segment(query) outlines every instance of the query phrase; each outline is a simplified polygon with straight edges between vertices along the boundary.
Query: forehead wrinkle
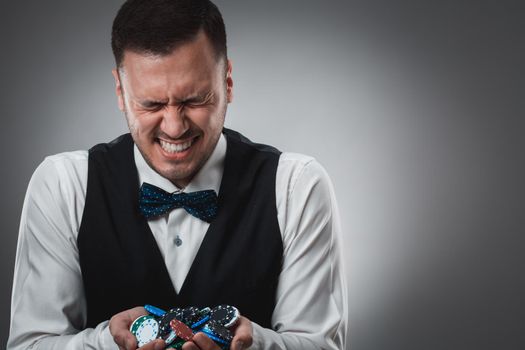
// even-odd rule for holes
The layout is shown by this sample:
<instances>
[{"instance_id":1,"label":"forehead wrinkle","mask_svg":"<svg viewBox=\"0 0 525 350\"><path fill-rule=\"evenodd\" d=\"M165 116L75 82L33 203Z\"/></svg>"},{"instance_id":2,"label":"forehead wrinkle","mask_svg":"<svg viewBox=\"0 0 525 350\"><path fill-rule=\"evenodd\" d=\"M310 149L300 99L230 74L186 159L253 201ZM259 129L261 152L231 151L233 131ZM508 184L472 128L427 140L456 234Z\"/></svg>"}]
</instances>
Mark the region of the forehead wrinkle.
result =
<instances>
[{"instance_id":1,"label":"forehead wrinkle","mask_svg":"<svg viewBox=\"0 0 525 350\"><path fill-rule=\"evenodd\" d=\"M220 79L218 72L219 70L221 78L224 73L224 64L210 57L210 45L195 47L200 42L207 39L204 35L193 42L182 46L167 55L155 55L129 51L125 52L120 72L122 72L129 86L134 91L129 91L135 98L154 100L184 100L207 94L215 89ZM196 61L202 63L196 65Z\"/></svg>"},{"instance_id":2,"label":"forehead wrinkle","mask_svg":"<svg viewBox=\"0 0 525 350\"><path fill-rule=\"evenodd\" d=\"M209 82L197 81L194 80L187 83L175 81L170 83L170 79L161 75L160 79L140 79L140 83L129 81L129 84L125 84L126 88L122 87L132 99L140 103L150 102L173 103L177 103L193 99L209 99L213 94L213 86Z\"/></svg>"},{"instance_id":3,"label":"forehead wrinkle","mask_svg":"<svg viewBox=\"0 0 525 350\"><path fill-rule=\"evenodd\" d=\"M212 90L212 83L209 76L205 74L195 74L195 72L189 70L173 74L168 70L145 75L143 79L136 83L138 90L146 98L157 100L172 100L179 101L206 95Z\"/></svg>"},{"instance_id":4,"label":"forehead wrinkle","mask_svg":"<svg viewBox=\"0 0 525 350\"><path fill-rule=\"evenodd\" d=\"M161 98L149 97L147 96L134 98L139 104L144 105L152 103L170 104L179 103L185 102L193 100L198 101L205 101L209 100L214 97L214 92L210 89L203 89L197 92L184 95L181 95L181 97L171 96L168 98Z\"/></svg>"},{"instance_id":5,"label":"forehead wrinkle","mask_svg":"<svg viewBox=\"0 0 525 350\"><path fill-rule=\"evenodd\" d=\"M203 88L201 89L195 89L194 91L187 94L182 95L179 97L174 97L174 100L179 102L183 101L192 100L203 100L207 99L211 96L213 95L213 91L209 88Z\"/></svg>"}]
</instances>

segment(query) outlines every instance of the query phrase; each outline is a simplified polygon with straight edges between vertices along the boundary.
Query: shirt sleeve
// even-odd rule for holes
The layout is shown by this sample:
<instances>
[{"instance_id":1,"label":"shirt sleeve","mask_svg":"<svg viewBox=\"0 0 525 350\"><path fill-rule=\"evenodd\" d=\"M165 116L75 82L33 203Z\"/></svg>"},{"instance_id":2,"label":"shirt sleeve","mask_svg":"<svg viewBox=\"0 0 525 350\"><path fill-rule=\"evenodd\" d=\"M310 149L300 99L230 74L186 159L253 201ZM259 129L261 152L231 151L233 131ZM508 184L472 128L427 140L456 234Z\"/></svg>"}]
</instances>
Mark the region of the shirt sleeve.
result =
<instances>
[{"instance_id":1,"label":"shirt sleeve","mask_svg":"<svg viewBox=\"0 0 525 350\"><path fill-rule=\"evenodd\" d=\"M12 296L10 334L7 346L8 350L31 349L118 349L110 334L107 321L100 324L95 328L84 329L86 318L86 305L76 239L84 201L87 178L87 156L72 152L68 157L60 155L46 158L36 170L30 181L24 202L21 218L15 266Z\"/></svg>"},{"instance_id":2,"label":"shirt sleeve","mask_svg":"<svg viewBox=\"0 0 525 350\"><path fill-rule=\"evenodd\" d=\"M279 224L283 238L284 257L282 269L277 290L276 304L272 318L272 329L266 329L253 322L254 342L251 348L255 350L284 349L344 349L345 345L347 318L347 294L340 248L342 247L340 221L333 187L326 172L317 161L309 157L287 153L283 153L277 170L276 197Z\"/></svg>"}]
</instances>

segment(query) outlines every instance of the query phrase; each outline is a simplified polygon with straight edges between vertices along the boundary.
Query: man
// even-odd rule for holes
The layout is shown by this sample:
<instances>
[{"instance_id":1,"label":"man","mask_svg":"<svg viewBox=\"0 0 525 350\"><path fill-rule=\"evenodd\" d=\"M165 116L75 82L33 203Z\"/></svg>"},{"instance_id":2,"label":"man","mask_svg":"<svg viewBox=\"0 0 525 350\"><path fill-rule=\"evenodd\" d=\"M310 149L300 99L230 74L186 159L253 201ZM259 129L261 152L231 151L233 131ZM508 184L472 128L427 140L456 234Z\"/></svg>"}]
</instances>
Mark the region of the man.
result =
<instances>
[{"instance_id":1,"label":"man","mask_svg":"<svg viewBox=\"0 0 525 350\"><path fill-rule=\"evenodd\" d=\"M226 55L226 37L222 18L216 6L205 0L129 0L122 6L113 23L112 46L116 61L114 75L119 108L124 112L130 132L107 144L98 145L87 151L70 152L47 157L35 172L29 185L22 214L13 291L9 349L135 349L137 344L129 328L134 319L147 313L141 305L149 303L163 308L228 304L236 306L243 315L235 329L231 349L343 349L345 344L346 298L340 255L339 219L332 188L325 172L314 159L297 154L281 153L272 147L253 143L238 133L223 127L227 106L233 99L232 66ZM182 349L219 349L218 345L202 333L197 333ZM148 206L148 199L163 197L179 198L181 208ZM142 346L144 350L166 348L161 339Z\"/></svg>"}]
</instances>

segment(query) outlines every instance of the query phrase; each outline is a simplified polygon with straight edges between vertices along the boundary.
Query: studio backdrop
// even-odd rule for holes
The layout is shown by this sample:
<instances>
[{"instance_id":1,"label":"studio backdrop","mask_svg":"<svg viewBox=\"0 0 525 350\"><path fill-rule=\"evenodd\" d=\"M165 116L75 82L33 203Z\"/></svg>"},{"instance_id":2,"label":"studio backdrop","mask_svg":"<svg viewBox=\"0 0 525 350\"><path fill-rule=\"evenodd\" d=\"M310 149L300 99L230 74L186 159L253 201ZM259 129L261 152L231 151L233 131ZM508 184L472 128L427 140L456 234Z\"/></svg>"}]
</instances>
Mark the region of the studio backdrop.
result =
<instances>
[{"instance_id":1,"label":"studio backdrop","mask_svg":"<svg viewBox=\"0 0 525 350\"><path fill-rule=\"evenodd\" d=\"M349 350L484 350L525 349L525 221L524 209L525 89L525 6L523 1L307 0L275 1L221 0L217 2L227 26L229 55L233 63L234 99L227 112L226 125L257 141L274 145L280 149L314 156L328 171L334 184L342 219L346 272L349 294ZM128 129L117 106L111 70L114 64L110 47L111 23L122 1L26 1L0 3L0 106L1 118L0 159L2 179L1 229L0 346L8 340L11 289L20 214L26 187L34 169L47 155L90 147L111 140Z\"/></svg>"}]
</instances>

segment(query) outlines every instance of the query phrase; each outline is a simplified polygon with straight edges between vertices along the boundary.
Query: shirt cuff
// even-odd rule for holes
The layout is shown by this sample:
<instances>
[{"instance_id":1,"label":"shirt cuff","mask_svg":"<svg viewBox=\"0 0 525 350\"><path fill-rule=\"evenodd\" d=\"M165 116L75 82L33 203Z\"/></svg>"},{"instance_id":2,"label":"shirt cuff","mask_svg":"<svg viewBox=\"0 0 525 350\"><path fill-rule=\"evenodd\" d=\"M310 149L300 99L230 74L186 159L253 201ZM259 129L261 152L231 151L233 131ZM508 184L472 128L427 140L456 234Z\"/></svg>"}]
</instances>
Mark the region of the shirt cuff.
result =
<instances>
[{"instance_id":1,"label":"shirt cuff","mask_svg":"<svg viewBox=\"0 0 525 350\"><path fill-rule=\"evenodd\" d=\"M252 332L253 330L252 337L253 340L252 345L246 350L258 350L263 348L263 333L264 335L263 327L254 322L250 322L252 323Z\"/></svg>"},{"instance_id":2,"label":"shirt cuff","mask_svg":"<svg viewBox=\"0 0 525 350\"><path fill-rule=\"evenodd\" d=\"M101 342L103 346L103 349L112 350L119 350L118 346L114 341L113 337L111 334L109 327L109 320L108 322L107 320L105 325L103 325L104 328L101 333Z\"/></svg>"}]
</instances>

